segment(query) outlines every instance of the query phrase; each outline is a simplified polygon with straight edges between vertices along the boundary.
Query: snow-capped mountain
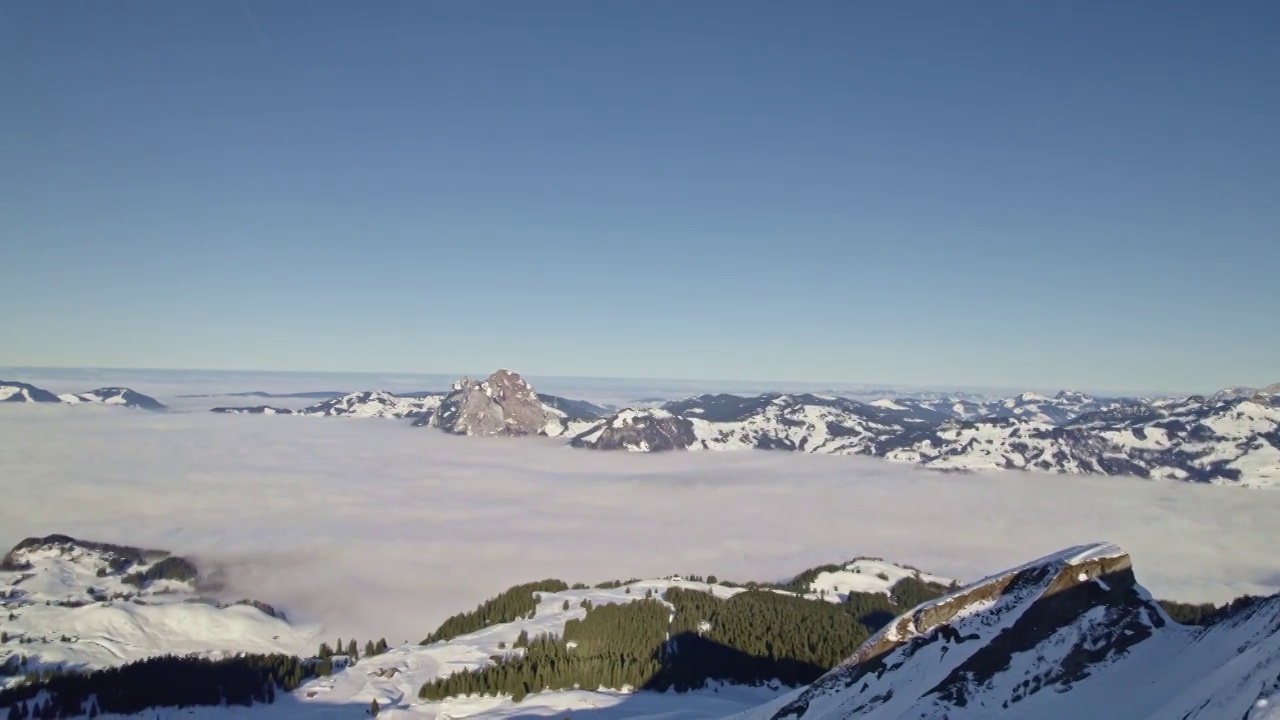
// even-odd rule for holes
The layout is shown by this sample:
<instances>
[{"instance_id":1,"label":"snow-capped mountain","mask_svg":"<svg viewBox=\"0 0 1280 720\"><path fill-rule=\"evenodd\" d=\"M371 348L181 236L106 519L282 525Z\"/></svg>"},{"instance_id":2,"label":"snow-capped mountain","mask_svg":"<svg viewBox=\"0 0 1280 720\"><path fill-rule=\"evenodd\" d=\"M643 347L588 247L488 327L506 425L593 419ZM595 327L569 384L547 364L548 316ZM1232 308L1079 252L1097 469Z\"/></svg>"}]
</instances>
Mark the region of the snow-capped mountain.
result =
<instances>
[{"instance_id":1,"label":"snow-capped mountain","mask_svg":"<svg viewBox=\"0 0 1280 720\"><path fill-rule=\"evenodd\" d=\"M1263 487L1280 486L1280 402L1266 402L1238 399L1215 404L1193 401L1086 414L1061 426L1016 418L989 418L971 422L956 421L945 424L929 436L885 454L888 459L918 463L928 468L954 470L993 469L1023 469L1075 473L1136 475L1142 477Z\"/></svg>"},{"instance_id":2,"label":"snow-capped mountain","mask_svg":"<svg viewBox=\"0 0 1280 720\"><path fill-rule=\"evenodd\" d=\"M1086 717L1112 717L1130 720L1243 718L1254 709L1268 708L1280 671L1280 595L1245 604L1232 615L1204 629L1175 624L1135 579L1128 556L1112 544L1075 547L998 574L917 607L888 624L840 666L806 688L735 717L740 720L865 718L903 720L907 718L1010 718L1046 720Z\"/></svg>"},{"instance_id":3,"label":"snow-capped mountain","mask_svg":"<svg viewBox=\"0 0 1280 720\"><path fill-rule=\"evenodd\" d=\"M913 415L913 410L899 404L868 404L831 396L767 394L762 396L704 395L669 403L658 409L629 409L614 414L572 440L574 446L601 449L619 449L644 452L673 449L733 449L746 448L779 449L828 454L879 454L883 442L910 432L924 432L933 426L929 420ZM935 412L915 410L931 418Z\"/></svg>"},{"instance_id":4,"label":"snow-capped mountain","mask_svg":"<svg viewBox=\"0 0 1280 720\"><path fill-rule=\"evenodd\" d=\"M872 455L942 470L1011 469L1150 477L1259 487L1280 485L1280 400L1256 393L1249 399L1217 401L1199 396L1176 399L1100 399L1066 390L1053 396L1028 393L992 402L896 399L882 398L866 403L831 396L766 394L761 396L703 395L664 404L661 408L626 409L606 417L570 441L574 447L645 452L668 450L780 449L814 453Z\"/></svg>"},{"instance_id":5,"label":"snow-capped mountain","mask_svg":"<svg viewBox=\"0 0 1280 720\"><path fill-rule=\"evenodd\" d=\"M0 381L0 402L37 403L94 404L153 410L162 410L167 409L165 405L150 397L124 387L107 387L80 393L70 393L59 395L26 383L11 381Z\"/></svg>"},{"instance_id":6,"label":"snow-capped mountain","mask_svg":"<svg viewBox=\"0 0 1280 720\"><path fill-rule=\"evenodd\" d=\"M62 402L56 394L26 383L0 380L0 402L25 403L55 403Z\"/></svg>"},{"instance_id":7,"label":"snow-capped mountain","mask_svg":"<svg viewBox=\"0 0 1280 720\"><path fill-rule=\"evenodd\" d=\"M378 417L387 418L428 418L440 404L443 394L416 394L412 396L397 395L384 391L374 390L349 393L338 397L322 401L298 410L263 405L248 407L215 407L212 412L228 414L266 414L312 416L344 416L368 418Z\"/></svg>"},{"instance_id":8,"label":"snow-capped mountain","mask_svg":"<svg viewBox=\"0 0 1280 720\"><path fill-rule=\"evenodd\" d=\"M200 588L201 569L192 561L166 552L79 540L61 534L21 541L0 562L0 628L5 642L0 643L0 667L20 663L23 673L50 668L99 668L163 654L242 652L297 652L310 645L316 630L291 626L273 607L250 601L224 603L209 598ZM11 678L0 672L0 689L9 681L21 681L21 673Z\"/></svg>"},{"instance_id":9,"label":"snow-capped mountain","mask_svg":"<svg viewBox=\"0 0 1280 720\"><path fill-rule=\"evenodd\" d=\"M152 410L163 410L168 408L153 398L123 387L107 387L80 393L69 393L58 396L61 401L71 404L78 404L82 403L111 405Z\"/></svg>"},{"instance_id":10,"label":"snow-capped mountain","mask_svg":"<svg viewBox=\"0 0 1280 720\"><path fill-rule=\"evenodd\" d=\"M266 405L212 408L212 412L227 414L254 414L401 418L414 419L413 425L436 427L455 434L474 435L542 435L551 436L576 435L594 425L607 410L589 402L536 393L530 385L514 372L499 370L482 382L463 378L448 392L420 392L409 395L399 395L384 391L353 392L296 410Z\"/></svg>"}]
</instances>

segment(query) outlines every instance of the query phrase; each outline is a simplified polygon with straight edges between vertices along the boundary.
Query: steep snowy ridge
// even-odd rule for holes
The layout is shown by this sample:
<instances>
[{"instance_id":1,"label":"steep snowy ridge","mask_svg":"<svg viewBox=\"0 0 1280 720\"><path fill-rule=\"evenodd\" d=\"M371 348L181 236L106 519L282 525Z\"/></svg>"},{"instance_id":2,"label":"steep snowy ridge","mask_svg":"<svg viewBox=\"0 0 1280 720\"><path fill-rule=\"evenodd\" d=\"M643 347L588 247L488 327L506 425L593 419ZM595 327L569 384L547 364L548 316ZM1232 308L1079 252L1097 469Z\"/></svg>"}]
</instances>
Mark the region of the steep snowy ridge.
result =
<instances>
[{"instance_id":1,"label":"steep snowy ridge","mask_svg":"<svg viewBox=\"0 0 1280 720\"><path fill-rule=\"evenodd\" d=\"M738 716L742 720L852 718L1025 718L1029 720L1062 720L1081 717L1111 717L1140 720L1242 717L1269 689L1280 671L1280 595L1266 599L1207 629L1175 625L1135 580L1128 556L1112 544L1076 547L993 576L912 609L871 638L848 661L803 690Z\"/></svg>"}]
</instances>

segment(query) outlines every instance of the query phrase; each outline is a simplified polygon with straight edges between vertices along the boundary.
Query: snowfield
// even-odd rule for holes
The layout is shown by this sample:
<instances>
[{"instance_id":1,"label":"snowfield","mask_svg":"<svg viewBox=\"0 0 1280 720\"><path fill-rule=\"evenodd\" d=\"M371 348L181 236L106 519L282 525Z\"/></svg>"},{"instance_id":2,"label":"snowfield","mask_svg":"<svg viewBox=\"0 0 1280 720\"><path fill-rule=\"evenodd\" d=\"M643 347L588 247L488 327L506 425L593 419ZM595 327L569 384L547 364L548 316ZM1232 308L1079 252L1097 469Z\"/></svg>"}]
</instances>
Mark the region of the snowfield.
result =
<instances>
[{"instance_id":1,"label":"snowfield","mask_svg":"<svg viewBox=\"0 0 1280 720\"><path fill-rule=\"evenodd\" d=\"M216 600L198 591L193 583L174 580L156 580L141 588L124 582L122 573L110 571L112 553L61 544L17 552L13 558L24 565L21 570L0 570L0 628L9 639L0 646L0 667L13 655L29 658L31 670L52 666L96 668L120 664L160 654L198 653L215 657L240 652L308 654L317 637L317 627L295 627L250 605L229 603L219 608Z\"/></svg>"}]
</instances>

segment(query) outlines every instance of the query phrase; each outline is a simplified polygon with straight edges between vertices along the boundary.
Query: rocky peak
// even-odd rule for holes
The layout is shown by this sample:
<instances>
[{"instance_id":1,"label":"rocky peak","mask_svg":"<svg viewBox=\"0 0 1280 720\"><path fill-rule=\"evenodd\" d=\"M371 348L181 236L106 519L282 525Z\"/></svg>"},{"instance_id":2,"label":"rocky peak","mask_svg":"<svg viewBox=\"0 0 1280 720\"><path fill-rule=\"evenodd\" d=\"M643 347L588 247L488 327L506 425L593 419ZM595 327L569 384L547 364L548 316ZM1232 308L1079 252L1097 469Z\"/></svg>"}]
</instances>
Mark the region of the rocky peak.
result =
<instances>
[{"instance_id":1,"label":"rocky peak","mask_svg":"<svg viewBox=\"0 0 1280 720\"><path fill-rule=\"evenodd\" d=\"M453 389L443 400L428 424L456 434L487 436L549 434L548 427L561 428L555 416L541 401L532 387L515 372L500 369L480 383L466 377L454 384Z\"/></svg>"},{"instance_id":2,"label":"rocky peak","mask_svg":"<svg viewBox=\"0 0 1280 720\"><path fill-rule=\"evenodd\" d=\"M866 642L848 661L778 708L772 717L943 717L972 703L1008 708L1043 690L1066 691L1102 666L1115 662L1169 623L1165 614L1135 580L1128 555L1114 545L1104 543L1072 548L1006 571L919 606L895 620Z\"/></svg>"}]
</instances>

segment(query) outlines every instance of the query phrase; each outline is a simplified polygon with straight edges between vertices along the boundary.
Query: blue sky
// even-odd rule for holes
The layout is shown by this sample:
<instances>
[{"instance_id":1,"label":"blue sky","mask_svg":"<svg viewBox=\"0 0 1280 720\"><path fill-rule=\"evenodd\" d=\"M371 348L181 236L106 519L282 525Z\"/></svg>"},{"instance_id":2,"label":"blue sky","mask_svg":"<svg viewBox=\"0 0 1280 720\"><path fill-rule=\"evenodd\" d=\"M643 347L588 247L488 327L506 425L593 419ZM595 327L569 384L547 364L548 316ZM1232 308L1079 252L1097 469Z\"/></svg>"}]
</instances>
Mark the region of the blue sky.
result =
<instances>
[{"instance_id":1,"label":"blue sky","mask_svg":"<svg viewBox=\"0 0 1280 720\"><path fill-rule=\"evenodd\" d=\"M504 365L534 375L699 378L1126 390L1197 390L1280 381L1280 3L1264 2L700 3L544 2L479 3L272 1L20 3L0 7L0 259L0 365L429 372L481 371Z\"/></svg>"}]
</instances>

